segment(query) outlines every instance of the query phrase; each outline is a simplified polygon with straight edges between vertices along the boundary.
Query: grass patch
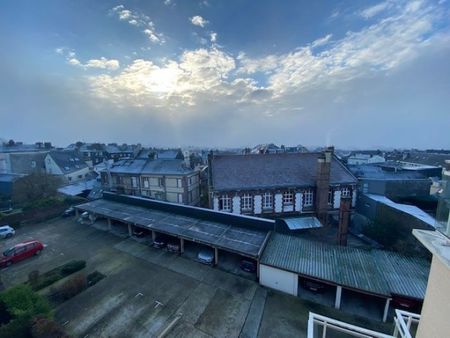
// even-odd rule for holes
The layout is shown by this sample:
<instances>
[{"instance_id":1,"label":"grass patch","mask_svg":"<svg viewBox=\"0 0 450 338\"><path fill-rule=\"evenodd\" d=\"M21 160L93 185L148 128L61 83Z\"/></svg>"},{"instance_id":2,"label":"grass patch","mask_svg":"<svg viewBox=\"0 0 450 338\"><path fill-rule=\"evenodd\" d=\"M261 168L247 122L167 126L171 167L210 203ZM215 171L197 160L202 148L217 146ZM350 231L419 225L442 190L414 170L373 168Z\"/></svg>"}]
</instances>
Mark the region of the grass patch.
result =
<instances>
[{"instance_id":1,"label":"grass patch","mask_svg":"<svg viewBox=\"0 0 450 338\"><path fill-rule=\"evenodd\" d=\"M52 270L48 271L41 275L40 276L38 272L34 271L30 273L28 282L25 283L29 285L35 291L40 290L50 285L61 279L74 273L82 269L86 266L86 262L83 260L75 260L67 263Z\"/></svg>"}]
</instances>

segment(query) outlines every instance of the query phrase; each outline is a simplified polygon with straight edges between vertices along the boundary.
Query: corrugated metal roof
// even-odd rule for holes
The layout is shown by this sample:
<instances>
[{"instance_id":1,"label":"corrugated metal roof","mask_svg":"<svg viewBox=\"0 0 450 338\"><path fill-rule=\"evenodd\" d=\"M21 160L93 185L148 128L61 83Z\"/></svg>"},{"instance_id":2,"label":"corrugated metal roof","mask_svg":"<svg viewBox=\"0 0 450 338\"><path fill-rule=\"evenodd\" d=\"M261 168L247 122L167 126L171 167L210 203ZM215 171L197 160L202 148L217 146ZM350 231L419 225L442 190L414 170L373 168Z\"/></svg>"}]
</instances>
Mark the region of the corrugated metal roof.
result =
<instances>
[{"instance_id":1,"label":"corrugated metal roof","mask_svg":"<svg viewBox=\"0 0 450 338\"><path fill-rule=\"evenodd\" d=\"M282 234L272 233L261 259L261 264L264 264L334 283L346 287L360 290L370 293L384 296L399 295L420 299L424 298L429 271L429 263L425 260L402 256L396 253L378 250L366 250L355 248L337 246Z\"/></svg>"},{"instance_id":2,"label":"corrugated metal roof","mask_svg":"<svg viewBox=\"0 0 450 338\"><path fill-rule=\"evenodd\" d=\"M79 209L126 222L174 236L178 236L189 240L193 240L207 245L211 245L220 249L231 251L257 259L268 234L267 231L247 229L230 224L208 221L194 217L182 216L174 213L156 210L139 206L116 202L101 199L75 206Z\"/></svg>"},{"instance_id":3,"label":"corrugated metal roof","mask_svg":"<svg viewBox=\"0 0 450 338\"><path fill-rule=\"evenodd\" d=\"M297 230L304 229L317 228L322 227L322 225L319 220L315 217L292 217L288 218L282 218L282 219L286 224L290 230Z\"/></svg>"}]
</instances>

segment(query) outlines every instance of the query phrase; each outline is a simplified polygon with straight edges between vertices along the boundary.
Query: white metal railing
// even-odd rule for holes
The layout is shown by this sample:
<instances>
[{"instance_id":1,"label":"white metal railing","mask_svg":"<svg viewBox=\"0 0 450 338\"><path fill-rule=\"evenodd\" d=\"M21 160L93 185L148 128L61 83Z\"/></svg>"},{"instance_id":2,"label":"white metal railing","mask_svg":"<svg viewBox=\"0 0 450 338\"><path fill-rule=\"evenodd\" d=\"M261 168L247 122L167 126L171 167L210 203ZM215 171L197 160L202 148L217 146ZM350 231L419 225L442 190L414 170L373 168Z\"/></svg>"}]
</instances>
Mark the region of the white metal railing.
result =
<instances>
[{"instance_id":1,"label":"white metal railing","mask_svg":"<svg viewBox=\"0 0 450 338\"><path fill-rule=\"evenodd\" d=\"M309 313L308 328L308 338L317 338L320 331L315 331L315 326L322 327L322 332L321 337L326 338L329 331L331 333L336 331L348 334L349 337L368 338L394 338L394 336L385 334L360 327L347 323L323 316L311 312Z\"/></svg>"},{"instance_id":2,"label":"white metal railing","mask_svg":"<svg viewBox=\"0 0 450 338\"><path fill-rule=\"evenodd\" d=\"M412 338L411 329L411 324L418 324L420 320L420 315L406 311L396 309L395 312L394 322L395 324L394 333L394 337L398 337L407 338Z\"/></svg>"}]
</instances>

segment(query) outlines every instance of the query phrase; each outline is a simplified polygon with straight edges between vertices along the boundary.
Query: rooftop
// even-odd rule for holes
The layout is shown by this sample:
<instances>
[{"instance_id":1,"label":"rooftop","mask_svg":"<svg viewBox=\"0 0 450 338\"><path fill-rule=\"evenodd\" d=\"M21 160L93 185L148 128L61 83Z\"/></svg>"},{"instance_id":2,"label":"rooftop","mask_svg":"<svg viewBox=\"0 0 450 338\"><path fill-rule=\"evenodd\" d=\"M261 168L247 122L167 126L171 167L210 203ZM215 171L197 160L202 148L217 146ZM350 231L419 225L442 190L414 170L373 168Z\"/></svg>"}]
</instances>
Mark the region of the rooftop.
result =
<instances>
[{"instance_id":1,"label":"rooftop","mask_svg":"<svg viewBox=\"0 0 450 338\"><path fill-rule=\"evenodd\" d=\"M367 292L372 294L384 296L400 295L423 300L425 293L430 265L426 260L403 256L393 252L377 250L370 250L332 245L287 235L272 233L261 258L261 263L315 278Z\"/></svg>"},{"instance_id":2,"label":"rooftop","mask_svg":"<svg viewBox=\"0 0 450 338\"><path fill-rule=\"evenodd\" d=\"M318 158L322 153L288 153L266 154L228 155L213 155L212 162L212 177L213 189L218 191L254 189L277 188L312 187L316 185ZM356 179L350 171L333 155L331 166L331 173L330 184L356 184Z\"/></svg>"},{"instance_id":3,"label":"rooftop","mask_svg":"<svg viewBox=\"0 0 450 338\"><path fill-rule=\"evenodd\" d=\"M410 215L415 217L421 220L429 225L434 228L436 225L436 219L431 216L419 208L415 206L411 205L397 203L382 195L368 194L364 194L368 197L373 200L378 202L389 206Z\"/></svg>"},{"instance_id":4,"label":"rooftop","mask_svg":"<svg viewBox=\"0 0 450 338\"><path fill-rule=\"evenodd\" d=\"M212 246L253 258L258 258L269 232L240 226L233 219L244 221L250 217L234 216L222 222L215 220L214 215L222 213L193 207L181 206L166 202L151 201L135 197L121 197L129 203L125 203L104 199L97 200L79 205L78 209L90 212L159 232ZM173 212L130 204L130 203L139 203L167 208ZM179 212L185 210L187 214L195 214L195 212L211 214L211 217L193 217ZM273 221L260 220L272 225ZM105 193L106 198L112 194Z\"/></svg>"},{"instance_id":5,"label":"rooftop","mask_svg":"<svg viewBox=\"0 0 450 338\"><path fill-rule=\"evenodd\" d=\"M88 167L86 163L82 160L77 152L73 151L62 150L60 151L52 151L48 154L61 169L65 175L66 174L71 173Z\"/></svg>"},{"instance_id":6,"label":"rooftop","mask_svg":"<svg viewBox=\"0 0 450 338\"><path fill-rule=\"evenodd\" d=\"M186 166L184 161L179 159L149 159L138 158L131 160L123 160L116 162L111 166L110 171L112 173L135 174L186 174L193 173L194 170Z\"/></svg>"}]
</instances>

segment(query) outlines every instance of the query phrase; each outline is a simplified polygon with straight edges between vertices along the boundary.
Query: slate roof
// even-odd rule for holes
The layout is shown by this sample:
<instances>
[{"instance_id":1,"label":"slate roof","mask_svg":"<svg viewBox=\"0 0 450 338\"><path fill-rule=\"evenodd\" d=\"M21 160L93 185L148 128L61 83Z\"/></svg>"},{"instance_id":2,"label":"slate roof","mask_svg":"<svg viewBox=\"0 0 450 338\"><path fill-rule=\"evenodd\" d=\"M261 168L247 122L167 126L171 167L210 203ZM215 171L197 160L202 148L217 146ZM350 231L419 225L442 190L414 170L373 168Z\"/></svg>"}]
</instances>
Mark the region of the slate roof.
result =
<instances>
[{"instance_id":1,"label":"slate roof","mask_svg":"<svg viewBox=\"0 0 450 338\"><path fill-rule=\"evenodd\" d=\"M73 151L51 151L48 155L52 158L59 167L64 174L68 174L88 167L86 163L82 160L77 152Z\"/></svg>"},{"instance_id":2,"label":"slate roof","mask_svg":"<svg viewBox=\"0 0 450 338\"><path fill-rule=\"evenodd\" d=\"M322 153L280 153L276 154L223 155L214 155L211 162L212 168L212 182L214 191L223 191L253 189L308 187L315 186L318 166L318 158ZM356 184L357 180L349 170L333 155L331 166L331 171L330 184Z\"/></svg>"},{"instance_id":3,"label":"slate roof","mask_svg":"<svg viewBox=\"0 0 450 338\"><path fill-rule=\"evenodd\" d=\"M450 160L450 154L433 153L421 152L408 152L400 153L392 153L388 155L388 159L390 160L428 165L432 166L441 167L445 167L445 160Z\"/></svg>"},{"instance_id":4,"label":"slate roof","mask_svg":"<svg viewBox=\"0 0 450 338\"><path fill-rule=\"evenodd\" d=\"M357 165L349 165L348 167L351 172L358 178L363 179L368 179L391 180L407 180L428 179L425 175L419 172L410 171L402 170L401 168L397 171L391 171L383 170L384 164L383 162L383 167L375 164Z\"/></svg>"},{"instance_id":5,"label":"slate roof","mask_svg":"<svg viewBox=\"0 0 450 338\"><path fill-rule=\"evenodd\" d=\"M31 153L18 153L10 154L11 172L16 173L25 174L29 174L33 172L40 172L45 170L45 158L48 152L35 152Z\"/></svg>"},{"instance_id":6,"label":"slate roof","mask_svg":"<svg viewBox=\"0 0 450 338\"><path fill-rule=\"evenodd\" d=\"M357 248L338 246L287 235L272 233L261 258L260 263L333 283L346 287L356 289L370 293L385 296L397 295L420 299L424 298L430 266L429 262L423 259L404 256L393 252L378 250L366 250Z\"/></svg>"},{"instance_id":7,"label":"slate roof","mask_svg":"<svg viewBox=\"0 0 450 338\"><path fill-rule=\"evenodd\" d=\"M133 174L146 174L183 175L195 172L194 170L186 166L183 160L171 159L147 159L139 158L132 160L124 160L114 163L110 169L110 173Z\"/></svg>"}]
</instances>

